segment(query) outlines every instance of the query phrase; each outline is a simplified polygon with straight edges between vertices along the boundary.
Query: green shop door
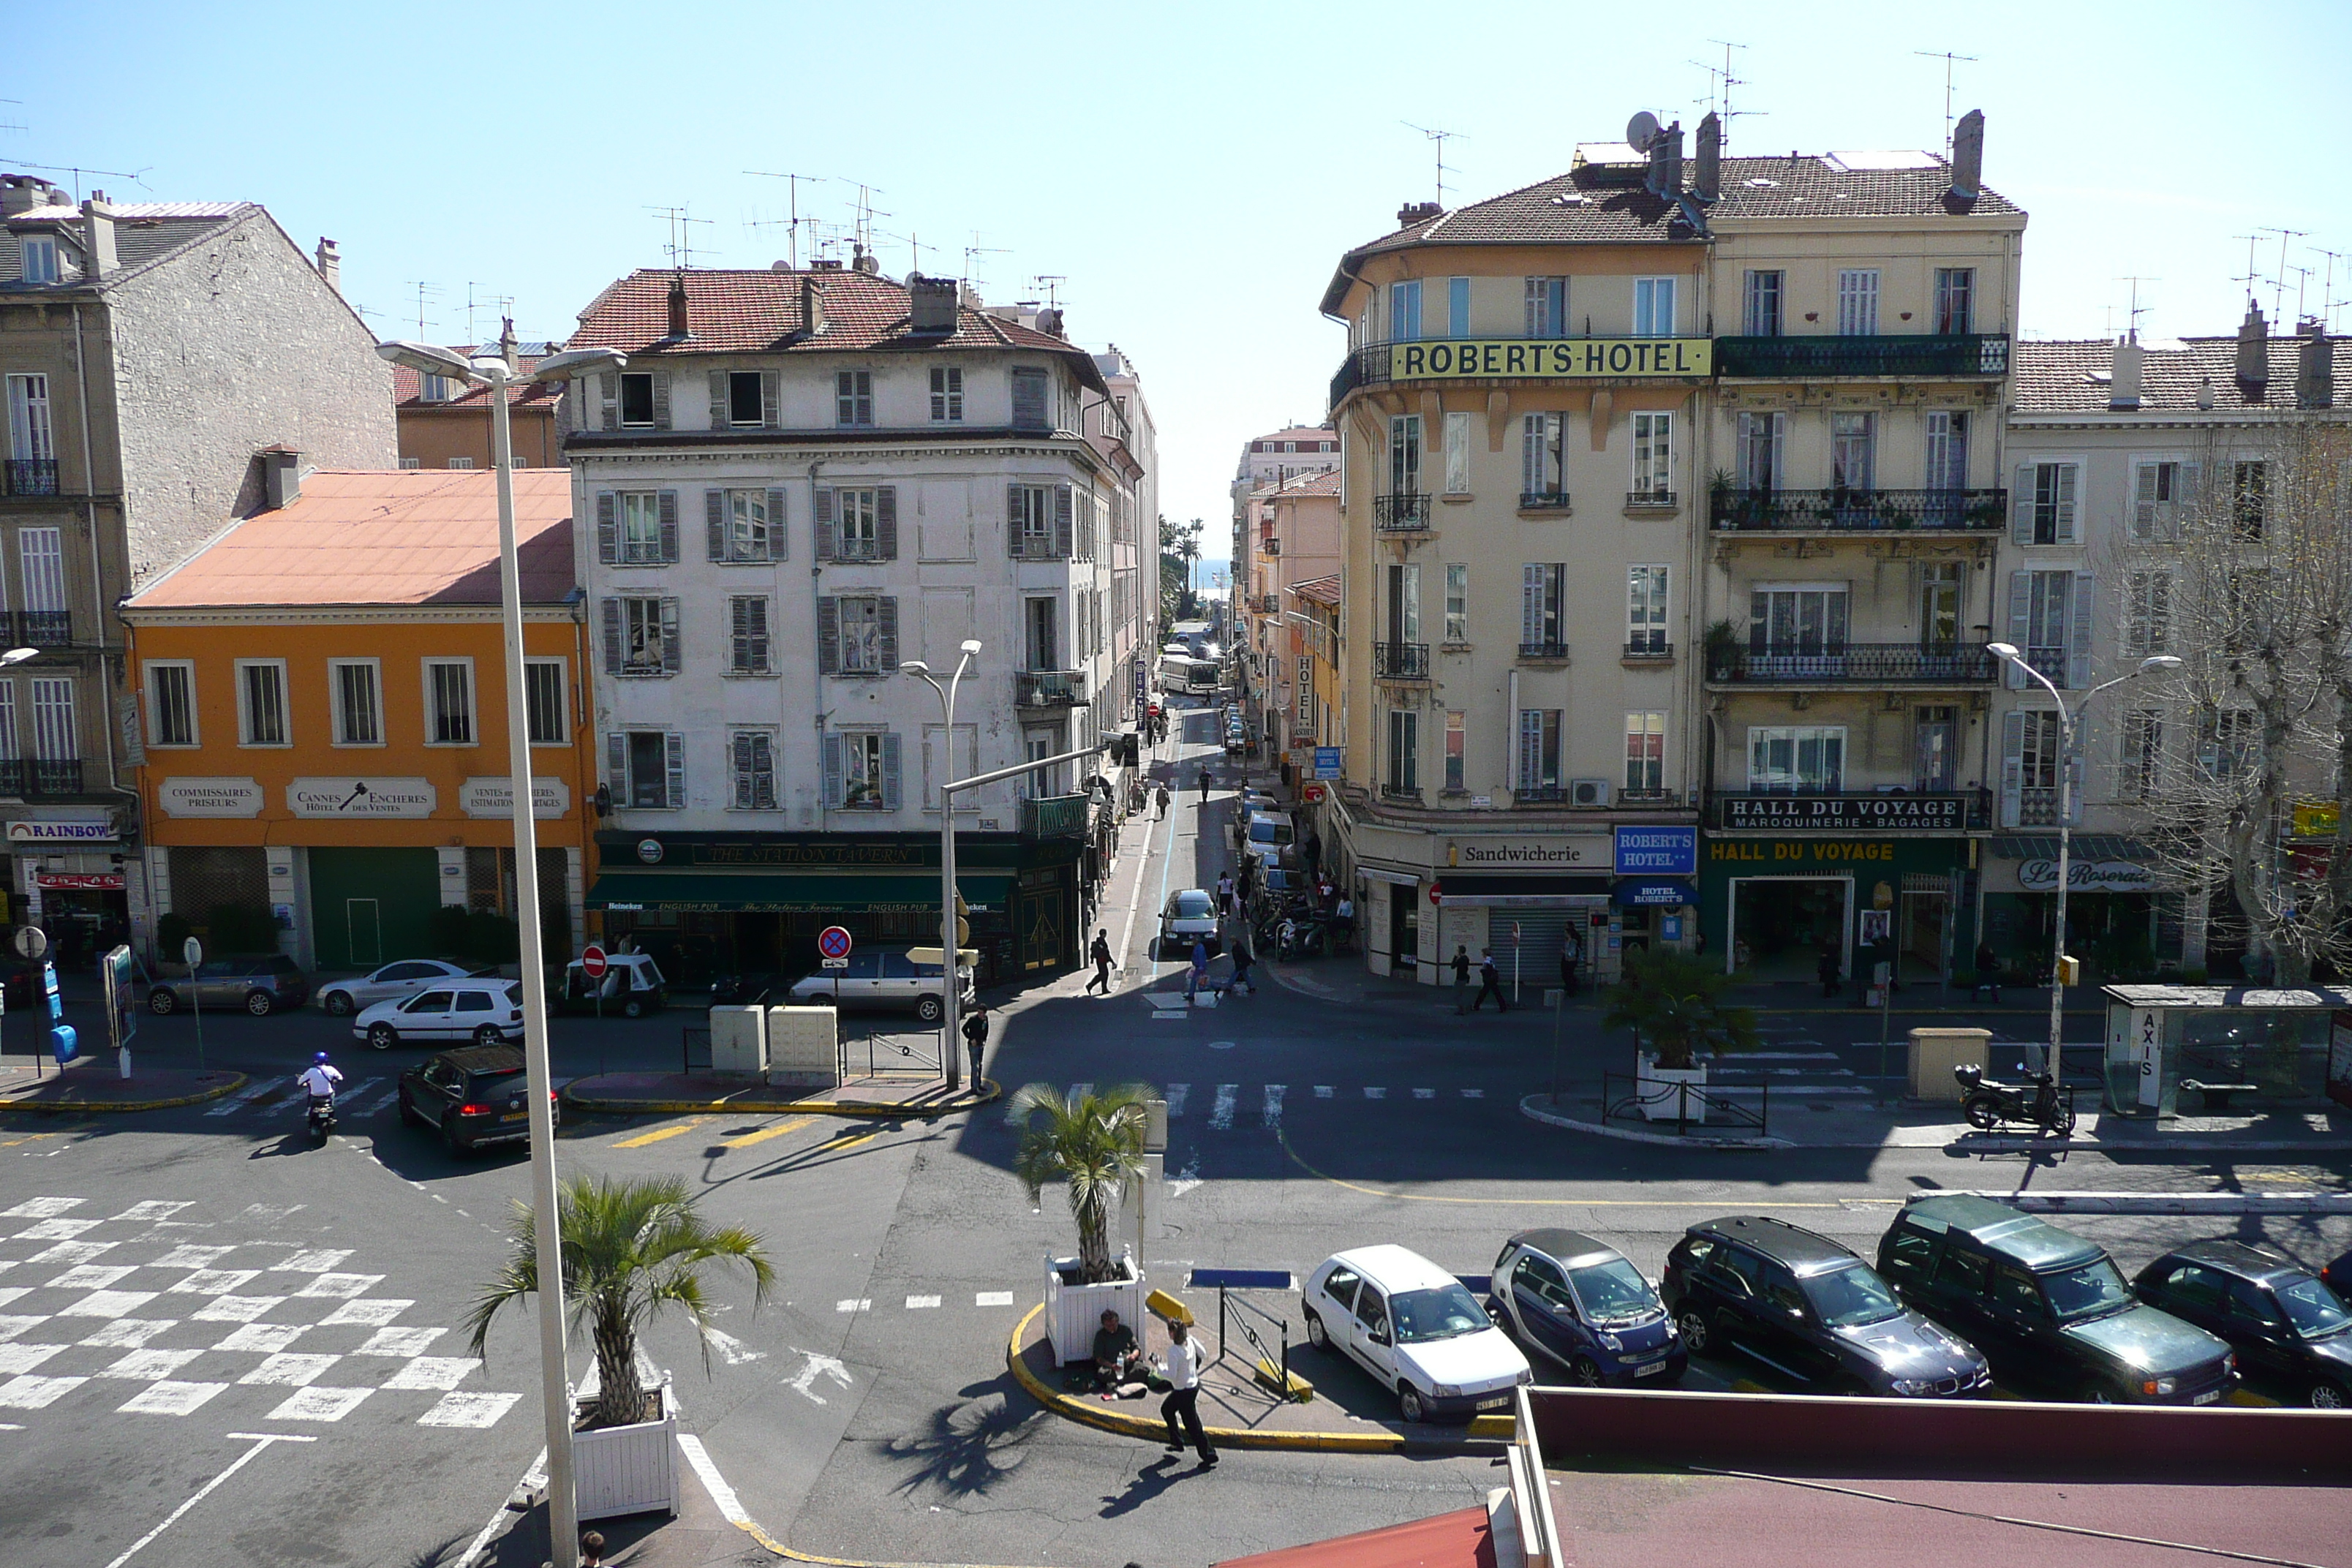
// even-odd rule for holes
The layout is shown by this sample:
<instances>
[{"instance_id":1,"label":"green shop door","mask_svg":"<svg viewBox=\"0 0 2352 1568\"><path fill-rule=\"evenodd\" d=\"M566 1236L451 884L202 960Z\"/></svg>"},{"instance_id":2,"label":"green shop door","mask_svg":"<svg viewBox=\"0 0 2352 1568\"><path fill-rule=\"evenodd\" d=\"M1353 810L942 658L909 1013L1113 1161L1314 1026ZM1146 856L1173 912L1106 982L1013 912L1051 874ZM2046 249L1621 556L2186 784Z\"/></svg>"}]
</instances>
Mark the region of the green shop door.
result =
<instances>
[{"instance_id":1,"label":"green shop door","mask_svg":"<svg viewBox=\"0 0 2352 1568\"><path fill-rule=\"evenodd\" d=\"M438 856L430 847L390 848L313 847L308 852L317 964L322 970L364 970L394 959L436 956L427 951L430 919L439 901Z\"/></svg>"}]
</instances>

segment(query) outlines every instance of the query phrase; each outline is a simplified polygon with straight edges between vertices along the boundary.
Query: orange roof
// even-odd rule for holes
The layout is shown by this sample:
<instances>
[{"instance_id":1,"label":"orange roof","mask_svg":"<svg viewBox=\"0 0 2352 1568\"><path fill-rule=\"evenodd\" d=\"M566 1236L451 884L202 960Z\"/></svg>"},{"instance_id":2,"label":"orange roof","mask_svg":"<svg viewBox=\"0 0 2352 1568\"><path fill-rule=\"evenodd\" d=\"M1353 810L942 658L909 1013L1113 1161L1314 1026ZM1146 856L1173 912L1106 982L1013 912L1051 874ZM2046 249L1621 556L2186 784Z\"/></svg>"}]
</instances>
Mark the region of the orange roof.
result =
<instances>
[{"instance_id":1,"label":"orange roof","mask_svg":"<svg viewBox=\"0 0 2352 1568\"><path fill-rule=\"evenodd\" d=\"M128 611L201 607L496 604L499 599L495 469L312 471L303 476L299 498L283 509L260 512L239 521L131 600ZM572 489L569 469L517 469L513 475L522 597L529 604L560 603L575 584L571 535Z\"/></svg>"},{"instance_id":2,"label":"orange roof","mask_svg":"<svg viewBox=\"0 0 2352 1568\"><path fill-rule=\"evenodd\" d=\"M1482 1507L1471 1507L1416 1521L1292 1548L1226 1560L1220 1568L1494 1568L1496 1562L1487 1511Z\"/></svg>"}]
</instances>

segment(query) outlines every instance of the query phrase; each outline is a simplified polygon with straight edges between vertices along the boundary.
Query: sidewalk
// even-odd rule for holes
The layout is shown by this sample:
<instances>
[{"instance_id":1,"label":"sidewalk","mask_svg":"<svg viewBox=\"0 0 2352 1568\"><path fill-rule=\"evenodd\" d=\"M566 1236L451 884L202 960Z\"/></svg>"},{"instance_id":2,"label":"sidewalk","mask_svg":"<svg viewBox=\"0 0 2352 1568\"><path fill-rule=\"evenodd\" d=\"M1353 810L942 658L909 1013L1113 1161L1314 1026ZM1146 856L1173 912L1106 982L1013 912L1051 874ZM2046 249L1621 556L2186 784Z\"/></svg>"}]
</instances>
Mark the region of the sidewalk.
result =
<instances>
[{"instance_id":1,"label":"sidewalk","mask_svg":"<svg viewBox=\"0 0 2352 1568\"><path fill-rule=\"evenodd\" d=\"M138 1068L131 1079L121 1079L113 1062L85 1056L61 1068L11 1068L0 1075L0 1110L56 1113L148 1111L185 1106L218 1099L234 1092L248 1082L246 1075L227 1070L199 1071L173 1068Z\"/></svg>"},{"instance_id":2,"label":"sidewalk","mask_svg":"<svg viewBox=\"0 0 2352 1568\"><path fill-rule=\"evenodd\" d=\"M852 1078L835 1089L819 1090L773 1087L753 1073L711 1071L697 1073L613 1072L573 1079L559 1091L565 1107L581 1112L624 1115L727 1112L915 1119L958 1113L1001 1098L1001 1087L991 1080L950 1093L940 1080L928 1076Z\"/></svg>"}]
</instances>

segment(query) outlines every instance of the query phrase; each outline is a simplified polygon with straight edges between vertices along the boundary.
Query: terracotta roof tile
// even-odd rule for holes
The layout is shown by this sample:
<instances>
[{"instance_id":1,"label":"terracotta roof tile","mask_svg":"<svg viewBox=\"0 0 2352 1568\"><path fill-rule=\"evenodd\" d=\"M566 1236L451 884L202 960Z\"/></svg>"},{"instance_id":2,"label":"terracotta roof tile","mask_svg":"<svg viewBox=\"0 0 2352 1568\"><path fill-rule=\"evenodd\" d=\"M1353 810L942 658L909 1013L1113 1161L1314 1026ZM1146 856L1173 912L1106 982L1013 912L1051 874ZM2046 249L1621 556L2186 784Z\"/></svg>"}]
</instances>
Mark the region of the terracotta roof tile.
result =
<instances>
[{"instance_id":1,"label":"terracotta roof tile","mask_svg":"<svg viewBox=\"0 0 2352 1568\"><path fill-rule=\"evenodd\" d=\"M422 374L405 365L394 363L394 400L396 407L437 408L486 408L489 388L483 384L467 385L458 395L428 404L422 397ZM561 397L563 389L562 384L525 382L508 385L509 406L551 405ZM536 357L526 356L520 362L526 371L537 363ZM496 353L494 346L483 352Z\"/></svg>"},{"instance_id":2,"label":"terracotta roof tile","mask_svg":"<svg viewBox=\"0 0 2352 1568\"><path fill-rule=\"evenodd\" d=\"M287 508L258 513L237 523L130 601L127 611L229 606L491 605L499 601L495 470L320 470L303 475L300 496ZM513 475L523 598L530 604L559 603L575 584L571 530L572 491L569 469L517 469Z\"/></svg>"},{"instance_id":3,"label":"terracotta roof tile","mask_svg":"<svg viewBox=\"0 0 2352 1568\"><path fill-rule=\"evenodd\" d=\"M2173 344L2144 346L2140 410L2197 410L2201 389L2210 379L2215 410L2294 409L2296 381L2308 339L2274 334L2269 339L2268 379L2260 400L2251 400L2236 379L2236 336L2187 338ZM2023 415L2108 411L2112 391L2113 342L2098 340L2020 340L2011 348L2014 411ZM2330 345L2342 358L2342 344Z\"/></svg>"},{"instance_id":4,"label":"terracotta roof tile","mask_svg":"<svg viewBox=\"0 0 2352 1568\"><path fill-rule=\"evenodd\" d=\"M1287 591L1298 596L1332 607L1338 607L1341 602L1340 578L1335 574L1300 581L1288 586Z\"/></svg>"}]
</instances>

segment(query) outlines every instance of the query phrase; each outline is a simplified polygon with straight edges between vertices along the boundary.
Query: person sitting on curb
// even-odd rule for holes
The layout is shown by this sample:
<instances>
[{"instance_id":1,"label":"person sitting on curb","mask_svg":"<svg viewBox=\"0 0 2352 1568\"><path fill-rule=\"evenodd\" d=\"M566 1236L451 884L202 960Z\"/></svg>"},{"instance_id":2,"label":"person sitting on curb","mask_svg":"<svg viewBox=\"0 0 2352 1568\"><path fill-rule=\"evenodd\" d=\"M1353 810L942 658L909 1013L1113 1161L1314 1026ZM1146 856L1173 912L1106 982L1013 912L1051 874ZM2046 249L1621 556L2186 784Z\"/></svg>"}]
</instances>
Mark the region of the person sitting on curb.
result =
<instances>
[{"instance_id":1,"label":"person sitting on curb","mask_svg":"<svg viewBox=\"0 0 2352 1568\"><path fill-rule=\"evenodd\" d=\"M1107 1401L1114 1397L1142 1355L1133 1331L1123 1324L1117 1310L1106 1310L1101 1313L1101 1324L1093 1340L1094 1384Z\"/></svg>"}]
</instances>

